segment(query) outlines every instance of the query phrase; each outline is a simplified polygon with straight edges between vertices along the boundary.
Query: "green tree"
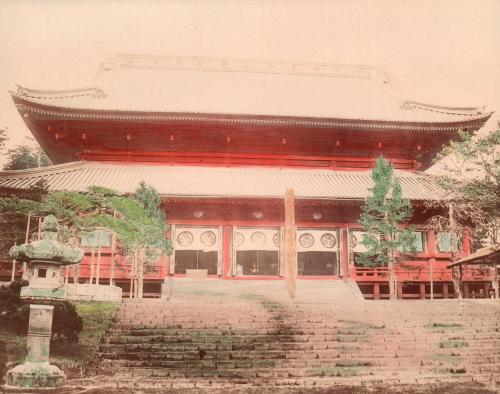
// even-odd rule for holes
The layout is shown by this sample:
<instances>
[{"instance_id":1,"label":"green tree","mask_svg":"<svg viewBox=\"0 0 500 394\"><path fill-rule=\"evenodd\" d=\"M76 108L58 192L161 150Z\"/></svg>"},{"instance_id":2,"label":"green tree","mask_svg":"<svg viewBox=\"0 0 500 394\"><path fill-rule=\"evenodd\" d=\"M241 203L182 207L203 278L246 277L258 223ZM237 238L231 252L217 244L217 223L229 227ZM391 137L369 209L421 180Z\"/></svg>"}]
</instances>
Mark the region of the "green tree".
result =
<instances>
[{"instance_id":1,"label":"green tree","mask_svg":"<svg viewBox=\"0 0 500 394\"><path fill-rule=\"evenodd\" d=\"M3 214L10 213L19 213L27 216L31 213L41 216L50 213L56 215L65 229L62 233L63 240L69 242L81 239L82 233L104 228L114 233L124 255L128 256L133 262L135 278L135 296L142 296L142 286L144 265L172 252L172 244L165 236L167 225L165 216L160 205L161 201L157 192L152 188L142 183L134 194L130 196L120 195L112 190L101 187L91 187L86 193L61 191L48 194L39 201L15 198L0 198L0 210Z\"/></svg>"},{"instance_id":2,"label":"green tree","mask_svg":"<svg viewBox=\"0 0 500 394\"><path fill-rule=\"evenodd\" d=\"M8 139L7 132L8 134L8 128L0 128L0 152L2 152L4 147L5 143Z\"/></svg>"},{"instance_id":3,"label":"green tree","mask_svg":"<svg viewBox=\"0 0 500 394\"><path fill-rule=\"evenodd\" d=\"M148 231L144 232L144 238L139 240L136 249L137 250L135 264L137 275L137 280L136 293L139 298L142 298L145 266L148 262L157 261L163 254L171 254L173 250L171 241L166 239L167 223L164 209L162 209L160 196L155 189L142 182L131 197L144 206L146 223L141 224L147 228L152 227L153 231Z\"/></svg>"},{"instance_id":4,"label":"green tree","mask_svg":"<svg viewBox=\"0 0 500 394\"><path fill-rule=\"evenodd\" d=\"M48 192L47 184L45 180L41 180L25 191L23 199L16 198L0 199L0 258L4 261L9 261L10 257L8 253L11 247L15 244L20 244L25 242L27 235L29 240L31 234L37 231L37 219L30 216L39 208L39 203ZM27 234L27 221L29 221L31 231Z\"/></svg>"},{"instance_id":5,"label":"green tree","mask_svg":"<svg viewBox=\"0 0 500 394\"><path fill-rule=\"evenodd\" d=\"M437 232L450 232L454 239L459 240L464 230L469 230L474 247L478 248L487 244L499 243L500 226L500 129L482 137L474 137L465 132L460 131L458 140L450 142L436 157L435 162L440 162L442 173L436 176L436 182L444 190L444 199L426 203L432 208L437 208L445 214L437 214L432 217L428 224L430 228Z\"/></svg>"},{"instance_id":6,"label":"green tree","mask_svg":"<svg viewBox=\"0 0 500 394\"><path fill-rule=\"evenodd\" d=\"M46 155L40 147L36 148L33 148L27 145L20 145L15 148L8 151L8 160L5 166L4 165L4 170L17 170L34 168L48 166L48 159Z\"/></svg>"},{"instance_id":7,"label":"green tree","mask_svg":"<svg viewBox=\"0 0 500 394\"><path fill-rule=\"evenodd\" d=\"M402 197L402 189L399 180L395 177L392 164L379 157L372 171L372 177L374 185L370 190L372 195L367 198L362 208L361 218L359 222L363 227L366 233L362 241L367 250L358 257L357 264L368 266L387 266L389 270L389 278L390 298L394 300L397 296L395 267L397 260L401 255L400 251L413 252L415 239L412 227L402 228L402 224L408 221L413 213L410 201Z\"/></svg>"}]
</instances>

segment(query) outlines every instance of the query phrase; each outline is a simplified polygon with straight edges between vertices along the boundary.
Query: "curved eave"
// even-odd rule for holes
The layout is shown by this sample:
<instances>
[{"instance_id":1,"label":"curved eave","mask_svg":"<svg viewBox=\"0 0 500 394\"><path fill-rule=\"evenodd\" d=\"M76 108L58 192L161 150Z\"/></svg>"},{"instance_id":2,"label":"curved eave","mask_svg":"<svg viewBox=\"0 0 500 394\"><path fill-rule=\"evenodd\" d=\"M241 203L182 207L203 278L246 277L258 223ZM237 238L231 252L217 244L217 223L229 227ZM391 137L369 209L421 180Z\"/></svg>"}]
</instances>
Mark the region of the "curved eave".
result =
<instances>
[{"instance_id":1,"label":"curved eave","mask_svg":"<svg viewBox=\"0 0 500 394\"><path fill-rule=\"evenodd\" d=\"M64 107L33 102L24 96L16 93L10 92L18 110L24 116L31 116L58 119L73 119L100 120L128 122L191 122L275 126L286 126L332 128L351 128L365 130L381 130L434 131L455 131L459 129L477 130L482 127L494 112L480 113L476 115L464 114L457 114L457 116L469 116L469 119L456 121L428 122L415 122L378 119L323 118L283 116L279 115L274 116L245 114L199 113L177 112L153 112L135 111L84 109Z\"/></svg>"}]
</instances>

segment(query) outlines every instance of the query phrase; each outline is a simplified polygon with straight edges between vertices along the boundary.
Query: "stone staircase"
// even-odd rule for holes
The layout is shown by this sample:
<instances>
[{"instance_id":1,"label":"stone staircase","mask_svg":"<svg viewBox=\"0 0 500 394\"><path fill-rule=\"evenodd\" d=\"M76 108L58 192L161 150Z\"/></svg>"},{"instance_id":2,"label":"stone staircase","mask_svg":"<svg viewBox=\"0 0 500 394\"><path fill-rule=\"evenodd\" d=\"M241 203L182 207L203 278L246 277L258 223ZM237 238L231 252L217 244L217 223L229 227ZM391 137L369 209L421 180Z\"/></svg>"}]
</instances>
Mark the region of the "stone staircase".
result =
<instances>
[{"instance_id":1,"label":"stone staircase","mask_svg":"<svg viewBox=\"0 0 500 394\"><path fill-rule=\"evenodd\" d=\"M247 284L231 289L227 282L222 291L202 285L178 289L170 300L129 301L122 304L100 350L99 359L93 372L102 384L113 382L171 387L320 387L333 385L388 384L417 384L443 382L466 382L477 381L492 385L500 383L500 303L493 300L454 300L399 302L363 302L354 296L349 299L325 296L329 288L327 284L310 283L294 300L287 299L281 286L264 284L260 287Z\"/></svg>"}]
</instances>

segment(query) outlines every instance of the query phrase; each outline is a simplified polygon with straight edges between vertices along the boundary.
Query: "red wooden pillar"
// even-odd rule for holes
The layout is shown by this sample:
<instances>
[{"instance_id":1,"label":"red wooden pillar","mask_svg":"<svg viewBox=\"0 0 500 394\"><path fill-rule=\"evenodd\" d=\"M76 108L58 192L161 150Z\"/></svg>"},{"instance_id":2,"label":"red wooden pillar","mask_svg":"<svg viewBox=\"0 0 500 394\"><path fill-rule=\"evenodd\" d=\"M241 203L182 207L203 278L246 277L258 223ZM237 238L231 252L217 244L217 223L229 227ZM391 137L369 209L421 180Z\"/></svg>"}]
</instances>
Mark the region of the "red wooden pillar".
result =
<instances>
[{"instance_id":1,"label":"red wooden pillar","mask_svg":"<svg viewBox=\"0 0 500 394\"><path fill-rule=\"evenodd\" d=\"M425 283L421 282L423 283L420 283L420 299L424 299L425 301L426 297L426 290L425 285L426 287Z\"/></svg>"},{"instance_id":2,"label":"red wooden pillar","mask_svg":"<svg viewBox=\"0 0 500 394\"><path fill-rule=\"evenodd\" d=\"M435 255L437 253L436 242L436 237L434 231L428 231L427 234L428 247L428 251L431 255Z\"/></svg>"},{"instance_id":3,"label":"red wooden pillar","mask_svg":"<svg viewBox=\"0 0 500 394\"><path fill-rule=\"evenodd\" d=\"M166 278L169 274L170 268L170 256L165 256L164 260L163 258L162 261L162 266L161 264L162 270L162 279Z\"/></svg>"},{"instance_id":4,"label":"red wooden pillar","mask_svg":"<svg viewBox=\"0 0 500 394\"><path fill-rule=\"evenodd\" d=\"M485 282L484 285L485 298L489 298L489 293L491 286L491 282Z\"/></svg>"},{"instance_id":5,"label":"red wooden pillar","mask_svg":"<svg viewBox=\"0 0 500 394\"><path fill-rule=\"evenodd\" d=\"M373 290L374 300L379 300L380 298L380 284L378 283L374 283Z\"/></svg>"},{"instance_id":6,"label":"red wooden pillar","mask_svg":"<svg viewBox=\"0 0 500 394\"><path fill-rule=\"evenodd\" d=\"M232 226L223 226L223 243L222 247L223 261L223 280L227 280L231 279L231 248Z\"/></svg>"},{"instance_id":7,"label":"red wooden pillar","mask_svg":"<svg viewBox=\"0 0 500 394\"><path fill-rule=\"evenodd\" d=\"M398 282L397 285L397 299L403 299L403 284L402 282Z\"/></svg>"},{"instance_id":8,"label":"red wooden pillar","mask_svg":"<svg viewBox=\"0 0 500 394\"><path fill-rule=\"evenodd\" d=\"M449 298L448 283L444 282L442 286L443 290L443 298L445 299Z\"/></svg>"},{"instance_id":9,"label":"red wooden pillar","mask_svg":"<svg viewBox=\"0 0 500 394\"><path fill-rule=\"evenodd\" d=\"M464 282L466 283L463 283L463 288L464 298L469 298L469 287L468 283Z\"/></svg>"},{"instance_id":10,"label":"red wooden pillar","mask_svg":"<svg viewBox=\"0 0 500 394\"><path fill-rule=\"evenodd\" d=\"M342 249L341 258L342 274L344 278L350 277L349 276L349 266L348 245L348 237L349 233L347 228L343 228L342 230L341 228L342 234L342 243L341 247Z\"/></svg>"}]
</instances>

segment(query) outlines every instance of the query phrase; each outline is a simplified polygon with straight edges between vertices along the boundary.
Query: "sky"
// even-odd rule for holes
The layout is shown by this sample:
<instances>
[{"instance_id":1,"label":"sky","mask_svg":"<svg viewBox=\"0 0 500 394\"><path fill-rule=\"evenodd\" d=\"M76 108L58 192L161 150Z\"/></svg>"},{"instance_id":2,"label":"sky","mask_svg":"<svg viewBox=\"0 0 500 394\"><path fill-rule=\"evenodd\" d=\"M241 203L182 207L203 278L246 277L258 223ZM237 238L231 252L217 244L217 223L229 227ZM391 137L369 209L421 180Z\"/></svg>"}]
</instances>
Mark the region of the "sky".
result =
<instances>
[{"instance_id":1,"label":"sky","mask_svg":"<svg viewBox=\"0 0 500 394\"><path fill-rule=\"evenodd\" d=\"M488 110L500 111L500 0L290 0L279 1L221 0L182 1L44 0L0 0L0 128L8 127L10 136L8 148L24 142L30 133L15 108L7 90L16 90L16 84L35 89L66 89L90 86L99 62L116 53L220 57L381 65L392 75L407 98L434 104L453 106L487 106ZM496 113L481 132L485 133L496 128L500 116Z\"/></svg>"}]
</instances>

